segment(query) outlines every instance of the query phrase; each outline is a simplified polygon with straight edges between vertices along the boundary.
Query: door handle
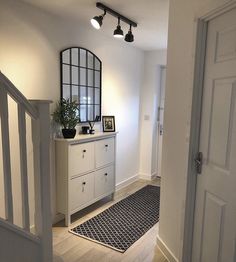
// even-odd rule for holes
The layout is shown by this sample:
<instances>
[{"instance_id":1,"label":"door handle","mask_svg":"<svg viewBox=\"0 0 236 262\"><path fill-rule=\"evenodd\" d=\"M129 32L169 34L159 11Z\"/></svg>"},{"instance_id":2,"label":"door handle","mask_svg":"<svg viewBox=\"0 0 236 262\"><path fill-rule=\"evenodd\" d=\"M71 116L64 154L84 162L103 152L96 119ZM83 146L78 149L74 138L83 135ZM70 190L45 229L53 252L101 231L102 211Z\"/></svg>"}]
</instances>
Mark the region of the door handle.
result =
<instances>
[{"instance_id":1,"label":"door handle","mask_svg":"<svg viewBox=\"0 0 236 262\"><path fill-rule=\"evenodd\" d=\"M82 151L83 153L82 157L84 158L85 156L86 150L85 149Z\"/></svg>"},{"instance_id":2,"label":"door handle","mask_svg":"<svg viewBox=\"0 0 236 262\"><path fill-rule=\"evenodd\" d=\"M82 182L82 192L84 192L84 188L86 184L86 182Z\"/></svg>"},{"instance_id":3,"label":"door handle","mask_svg":"<svg viewBox=\"0 0 236 262\"><path fill-rule=\"evenodd\" d=\"M164 135L163 134L163 126L164 125L160 124L160 136Z\"/></svg>"},{"instance_id":4,"label":"door handle","mask_svg":"<svg viewBox=\"0 0 236 262\"><path fill-rule=\"evenodd\" d=\"M198 174L201 174L202 172L203 156L203 153L202 152L198 152L196 158L194 159L195 165L196 170Z\"/></svg>"}]
</instances>

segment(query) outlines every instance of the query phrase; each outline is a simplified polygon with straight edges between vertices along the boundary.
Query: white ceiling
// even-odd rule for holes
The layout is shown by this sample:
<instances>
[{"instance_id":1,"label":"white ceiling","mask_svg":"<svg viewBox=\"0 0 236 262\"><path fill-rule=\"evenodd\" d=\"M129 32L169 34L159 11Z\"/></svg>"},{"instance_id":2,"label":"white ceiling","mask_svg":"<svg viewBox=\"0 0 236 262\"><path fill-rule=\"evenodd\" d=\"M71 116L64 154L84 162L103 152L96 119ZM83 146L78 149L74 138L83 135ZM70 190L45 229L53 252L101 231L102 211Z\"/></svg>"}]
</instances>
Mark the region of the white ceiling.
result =
<instances>
[{"instance_id":1,"label":"white ceiling","mask_svg":"<svg viewBox=\"0 0 236 262\"><path fill-rule=\"evenodd\" d=\"M138 27L133 29L135 41L130 44L143 50L148 50L167 49L167 43L168 22L169 4L169 0L102 0L101 2L130 19L138 23ZM93 16L103 14L102 10L96 8L96 0L21 0L34 6L39 7L49 12L60 15L76 18L81 21L88 23ZM117 19L108 14L107 14L103 21L103 25L100 30L104 34L112 37L113 32L117 24ZM128 26L125 23L121 22L121 25L125 35L128 30ZM121 41L115 39L113 41Z\"/></svg>"}]
</instances>

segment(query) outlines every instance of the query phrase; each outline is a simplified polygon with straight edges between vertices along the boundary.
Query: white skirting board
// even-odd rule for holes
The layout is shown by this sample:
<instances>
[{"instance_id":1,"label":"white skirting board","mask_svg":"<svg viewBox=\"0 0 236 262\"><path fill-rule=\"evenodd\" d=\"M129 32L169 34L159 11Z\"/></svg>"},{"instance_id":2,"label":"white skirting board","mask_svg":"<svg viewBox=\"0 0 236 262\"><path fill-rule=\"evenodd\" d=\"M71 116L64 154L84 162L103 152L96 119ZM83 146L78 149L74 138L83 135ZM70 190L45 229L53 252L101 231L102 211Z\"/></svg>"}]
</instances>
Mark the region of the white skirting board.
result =
<instances>
[{"instance_id":1,"label":"white skirting board","mask_svg":"<svg viewBox=\"0 0 236 262\"><path fill-rule=\"evenodd\" d=\"M142 173L139 174L139 179L147 180L150 181L156 177L157 177L157 173L148 174Z\"/></svg>"},{"instance_id":2,"label":"white skirting board","mask_svg":"<svg viewBox=\"0 0 236 262\"><path fill-rule=\"evenodd\" d=\"M139 179L139 175L137 174L127 179L122 181L122 182L116 184L116 188L115 190L117 191L131 184Z\"/></svg>"},{"instance_id":3,"label":"white skirting board","mask_svg":"<svg viewBox=\"0 0 236 262\"><path fill-rule=\"evenodd\" d=\"M166 245L160 237L161 236L157 235L157 245L160 250L167 259L170 262L179 262L179 261L173 254Z\"/></svg>"},{"instance_id":4,"label":"white skirting board","mask_svg":"<svg viewBox=\"0 0 236 262\"><path fill-rule=\"evenodd\" d=\"M54 225L64 219L65 219L65 215L61 214L62 213L58 213L54 216L53 221L53 225Z\"/></svg>"}]
</instances>

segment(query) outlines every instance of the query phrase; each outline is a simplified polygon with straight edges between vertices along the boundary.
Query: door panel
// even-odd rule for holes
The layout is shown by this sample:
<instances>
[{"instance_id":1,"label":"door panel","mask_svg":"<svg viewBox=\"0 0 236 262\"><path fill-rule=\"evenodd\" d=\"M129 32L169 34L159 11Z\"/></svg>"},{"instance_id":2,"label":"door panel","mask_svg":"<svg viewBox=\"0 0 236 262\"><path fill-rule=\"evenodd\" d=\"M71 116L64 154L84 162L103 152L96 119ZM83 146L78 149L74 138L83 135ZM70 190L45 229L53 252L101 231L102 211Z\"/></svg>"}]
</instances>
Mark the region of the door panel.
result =
<instances>
[{"instance_id":1,"label":"door panel","mask_svg":"<svg viewBox=\"0 0 236 262\"><path fill-rule=\"evenodd\" d=\"M232 84L236 81L236 78L227 79L215 80L212 91L212 100L211 104L210 127L209 146L208 151L208 162L212 165L220 167L223 169L227 170L229 165L229 157L230 149L232 134L232 126L233 110L235 102L235 89Z\"/></svg>"},{"instance_id":2,"label":"door panel","mask_svg":"<svg viewBox=\"0 0 236 262\"><path fill-rule=\"evenodd\" d=\"M235 46L236 38L236 28L234 25L232 28L228 28L217 32L216 49L216 54L215 61L218 62L219 62L231 59L235 59L236 57L236 50Z\"/></svg>"},{"instance_id":3,"label":"door panel","mask_svg":"<svg viewBox=\"0 0 236 262\"><path fill-rule=\"evenodd\" d=\"M203 238L205 242L205 243L209 243L207 245L203 245L202 250L202 261L218 261L218 257L220 256L220 249L222 237L223 230L224 210L226 203L222 200L215 196L209 192L205 191L204 208L204 212L203 217L204 215L203 228Z\"/></svg>"},{"instance_id":4,"label":"door panel","mask_svg":"<svg viewBox=\"0 0 236 262\"><path fill-rule=\"evenodd\" d=\"M194 236L193 244L192 261L197 262L235 262L236 216L236 105L236 18L236 9L234 9L210 21L208 25L207 46L206 51L204 81L201 121L200 142L199 149L203 154L203 159L202 174L198 176L197 183L194 223Z\"/></svg>"}]
</instances>

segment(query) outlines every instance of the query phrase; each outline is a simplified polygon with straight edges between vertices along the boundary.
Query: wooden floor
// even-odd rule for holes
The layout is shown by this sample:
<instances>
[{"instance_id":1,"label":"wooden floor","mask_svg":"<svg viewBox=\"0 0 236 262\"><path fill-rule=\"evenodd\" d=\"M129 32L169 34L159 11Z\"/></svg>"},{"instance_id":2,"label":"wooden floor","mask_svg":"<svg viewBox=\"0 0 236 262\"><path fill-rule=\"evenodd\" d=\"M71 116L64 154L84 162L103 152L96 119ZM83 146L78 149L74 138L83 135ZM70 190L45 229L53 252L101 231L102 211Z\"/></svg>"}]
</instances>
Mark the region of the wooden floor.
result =
<instances>
[{"instance_id":1,"label":"wooden floor","mask_svg":"<svg viewBox=\"0 0 236 262\"><path fill-rule=\"evenodd\" d=\"M158 223L129 248L125 253L121 253L93 242L74 235L68 232L68 228L64 226L64 220L53 227L53 238L54 258L54 262L134 262L167 262L166 258L162 254L156 245L156 239L158 227ZM151 182L140 180L122 189L115 193L113 202L109 197L103 200L98 202L82 211L72 216L72 223L71 228L87 220L122 199L138 190L147 184L159 185L160 181L157 179Z\"/></svg>"}]
</instances>

